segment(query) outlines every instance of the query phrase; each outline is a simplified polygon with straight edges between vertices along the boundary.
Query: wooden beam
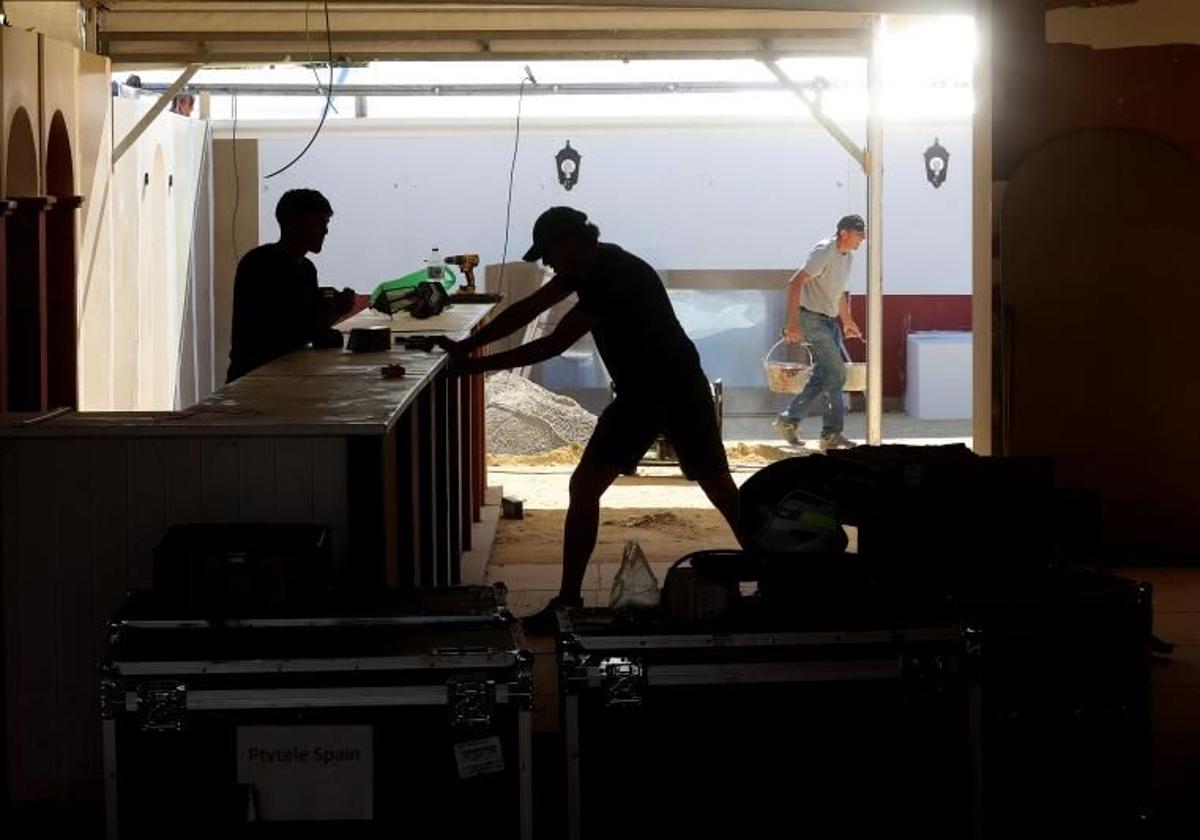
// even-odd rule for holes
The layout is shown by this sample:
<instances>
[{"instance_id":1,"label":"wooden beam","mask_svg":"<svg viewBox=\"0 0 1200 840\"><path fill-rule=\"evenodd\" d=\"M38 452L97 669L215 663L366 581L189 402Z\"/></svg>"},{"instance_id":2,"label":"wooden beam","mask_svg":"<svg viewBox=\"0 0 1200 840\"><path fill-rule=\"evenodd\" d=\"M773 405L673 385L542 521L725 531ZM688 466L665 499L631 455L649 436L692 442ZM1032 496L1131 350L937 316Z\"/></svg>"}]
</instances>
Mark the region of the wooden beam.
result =
<instances>
[{"instance_id":1,"label":"wooden beam","mask_svg":"<svg viewBox=\"0 0 1200 840\"><path fill-rule=\"evenodd\" d=\"M881 15L872 28L872 47L868 65L869 110L867 148L864 160L868 189L867 230L867 319L866 342L867 386L866 393L866 442L872 446L882 443L883 365L883 280L882 276L883 208L883 159L882 68L881 46L886 21Z\"/></svg>"},{"instance_id":2,"label":"wooden beam","mask_svg":"<svg viewBox=\"0 0 1200 840\"><path fill-rule=\"evenodd\" d=\"M776 77L784 88L788 90L804 103L813 117L851 156L865 172L867 168L864 151L831 119L823 112L818 102L812 98L809 88L796 82L779 67L776 59L772 58L762 62Z\"/></svg>"},{"instance_id":3,"label":"wooden beam","mask_svg":"<svg viewBox=\"0 0 1200 840\"><path fill-rule=\"evenodd\" d=\"M137 140L157 117L183 88L201 67L201 64L190 64L167 90L160 96L146 113L113 150L112 162L113 166Z\"/></svg>"}]
</instances>

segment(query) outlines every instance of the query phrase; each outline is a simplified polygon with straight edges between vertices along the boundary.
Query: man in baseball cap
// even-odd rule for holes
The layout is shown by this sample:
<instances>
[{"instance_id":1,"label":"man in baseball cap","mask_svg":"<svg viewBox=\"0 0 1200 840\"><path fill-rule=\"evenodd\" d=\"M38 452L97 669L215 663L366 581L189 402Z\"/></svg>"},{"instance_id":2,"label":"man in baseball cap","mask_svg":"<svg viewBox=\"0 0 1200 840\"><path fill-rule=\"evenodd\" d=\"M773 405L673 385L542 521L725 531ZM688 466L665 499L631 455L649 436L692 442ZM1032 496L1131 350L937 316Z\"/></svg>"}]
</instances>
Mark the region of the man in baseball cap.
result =
<instances>
[{"instance_id":1,"label":"man in baseball cap","mask_svg":"<svg viewBox=\"0 0 1200 840\"><path fill-rule=\"evenodd\" d=\"M535 222L532 235L533 243L523 256L524 261L533 262L543 258L548 248L564 240L585 235L588 224L588 218L586 214L576 209L564 206L555 206L542 213Z\"/></svg>"},{"instance_id":2,"label":"man in baseball cap","mask_svg":"<svg viewBox=\"0 0 1200 840\"><path fill-rule=\"evenodd\" d=\"M853 255L865 239L866 225L861 215L847 215L838 220L835 235L818 242L811 251L804 266L789 281L786 338L791 343L805 342L809 346L813 361L813 370L805 387L774 421L775 428L788 443L799 446L803 443L798 434L800 424L815 404L823 408L823 423L819 447L826 450L853 447L853 443L843 435L845 406L842 390L846 378L842 336L861 338L861 332L850 312L846 285L853 263Z\"/></svg>"},{"instance_id":3,"label":"man in baseball cap","mask_svg":"<svg viewBox=\"0 0 1200 840\"><path fill-rule=\"evenodd\" d=\"M710 387L694 345L683 331L657 272L644 261L614 244L599 241L600 231L582 211L567 207L551 207L535 221L532 244L523 259L543 261L556 275L531 295L514 303L471 337L459 343L444 341L458 371L468 373L528 366L560 354L590 332L617 394L602 413L570 482L570 498L564 526L563 571L559 594L541 611L523 621L530 633L550 633L555 629L557 607L582 605L581 587L597 535L601 496L621 473L632 473L660 432L672 443L685 476L697 482L736 534L739 492L730 474ZM469 353L519 329L574 292L579 302L562 318L552 334L503 353L470 359Z\"/></svg>"}]
</instances>

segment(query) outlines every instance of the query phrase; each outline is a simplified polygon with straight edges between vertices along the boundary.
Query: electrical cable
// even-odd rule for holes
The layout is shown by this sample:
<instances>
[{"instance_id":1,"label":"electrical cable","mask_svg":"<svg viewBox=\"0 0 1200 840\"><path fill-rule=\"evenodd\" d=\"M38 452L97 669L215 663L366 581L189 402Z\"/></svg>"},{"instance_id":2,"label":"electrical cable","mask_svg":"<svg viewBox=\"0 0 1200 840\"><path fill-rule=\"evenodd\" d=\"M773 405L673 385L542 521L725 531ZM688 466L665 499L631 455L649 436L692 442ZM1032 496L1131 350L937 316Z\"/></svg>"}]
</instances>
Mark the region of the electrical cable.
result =
<instances>
[{"instance_id":1,"label":"electrical cable","mask_svg":"<svg viewBox=\"0 0 1200 840\"><path fill-rule=\"evenodd\" d=\"M325 105L322 111L320 120L312 136L302 150L290 161L282 167L264 176L267 179L275 177L290 168L306 154L320 134L332 104L334 81L334 60L331 30L329 20L329 5L328 0L324 0L324 14L325 20L328 52L329 80Z\"/></svg>"},{"instance_id":2,"label":"electrical cable","mask_svg":"<svg viewBox=\"0 0 1200 840\"><path fill-rule=\"evenodd\" d=\"M524 68L526 75L522 80L519 87L514 137L514 141L507 192L505 231L500 271L497 287L501 289L507 260L507 250L509 245L512 199L516 163L518 154L521 129L521 117L524 87L528 83L538 84L528 66Z\"/></svg>"},{"instance_id":3,"label":"electrical cable","mask_svg":"<svg viewBox=\"0 0 1200 840\"><path fill-rule=\"evenodd\" d=\"M237 108L237 92L235 88L232 92L232 150L234 185L234 200L231 225L231 239L236 274L236 267L240 259L237 242L237 220L240 203L240 175L238 167L237 130L238 113Z\"/></svg>"},{"instance_id":4,"label":"electrical cable","mask_svg":"<svg viewBox=\"0 0 1200 840\"><path fill-rule=\"evenodd\" d=\"M305 42L309 68L313 74L318 92L322 95L326 95L327 91L325 85L321 82L312 53L310 39L310 28L309 17L311 1L306 0L305 5ZM334 113L339 113L335 106L331 106Z\"/></svg>"}]
</instances>

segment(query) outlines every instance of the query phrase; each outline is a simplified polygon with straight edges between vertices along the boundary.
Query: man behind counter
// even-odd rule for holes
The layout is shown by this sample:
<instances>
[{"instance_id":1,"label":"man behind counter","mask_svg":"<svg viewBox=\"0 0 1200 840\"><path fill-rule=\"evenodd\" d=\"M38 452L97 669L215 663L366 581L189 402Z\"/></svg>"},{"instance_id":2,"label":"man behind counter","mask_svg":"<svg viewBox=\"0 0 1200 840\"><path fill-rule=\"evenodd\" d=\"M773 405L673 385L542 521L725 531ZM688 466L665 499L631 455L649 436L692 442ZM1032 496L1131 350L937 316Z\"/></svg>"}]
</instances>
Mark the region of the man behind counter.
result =
<instances>
[{"instance_id":1,"label":"man behind counter","mask_svg":"<svg viewBox=\"0 0 1200 840\"><path fill-rule=\"evenodd\" d=\"M329 202L319 191L308 189L294 189L283 194L274 211L280 228L280 240L253 249L240 259L235 278L230 361L226 382L231 382L273 359L302 348L311 342L321 343L334 323L349 315L355 307L355 292L348 288L337 290L318 287L316 268L306 255L321 252L333 211Z\"/></svg>"}]
</instances>

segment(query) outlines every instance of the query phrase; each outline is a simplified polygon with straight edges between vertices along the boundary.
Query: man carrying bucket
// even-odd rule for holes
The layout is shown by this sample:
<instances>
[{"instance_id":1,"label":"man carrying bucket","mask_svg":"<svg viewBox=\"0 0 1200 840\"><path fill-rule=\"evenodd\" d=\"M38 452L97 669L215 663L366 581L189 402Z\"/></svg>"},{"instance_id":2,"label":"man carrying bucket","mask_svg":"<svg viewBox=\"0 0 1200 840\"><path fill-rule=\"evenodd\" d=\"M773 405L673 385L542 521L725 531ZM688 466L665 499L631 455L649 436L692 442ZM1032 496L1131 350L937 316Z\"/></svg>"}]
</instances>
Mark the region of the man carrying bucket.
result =
<instances>
[{"instance_id":1,"label":"man carrying bucket","mask_svg":"<svg viewBox=\"0 0 1200 840\"><path fill-rule=\"evenodd\" d=\"M806 342L811 350L814 368L806 385L774 422L774 427L789 444L797 446L804 444L798 434L800 424L812 406L819 400L823 407L823 425L819 444L822 450L853 447L853 443L843 435L845 409L842 391L846 376L841 337L861 338L861 333L850 312L845 287L852 267L853 255L865 239L865 222L860 215L848 215L839 220L835 235L816 244L810 253L804 266L788 282L788 321L784 337L791 343Z\"/></svg>"}]
</instances>

